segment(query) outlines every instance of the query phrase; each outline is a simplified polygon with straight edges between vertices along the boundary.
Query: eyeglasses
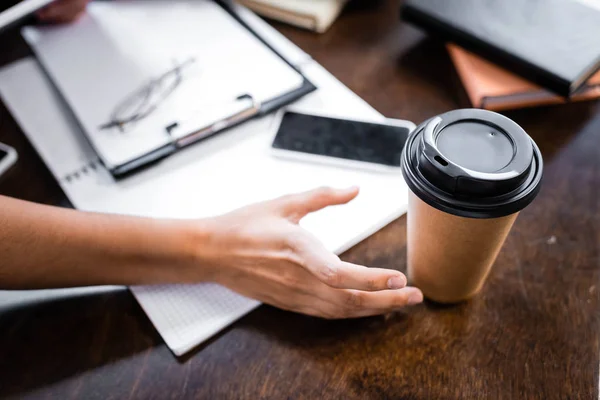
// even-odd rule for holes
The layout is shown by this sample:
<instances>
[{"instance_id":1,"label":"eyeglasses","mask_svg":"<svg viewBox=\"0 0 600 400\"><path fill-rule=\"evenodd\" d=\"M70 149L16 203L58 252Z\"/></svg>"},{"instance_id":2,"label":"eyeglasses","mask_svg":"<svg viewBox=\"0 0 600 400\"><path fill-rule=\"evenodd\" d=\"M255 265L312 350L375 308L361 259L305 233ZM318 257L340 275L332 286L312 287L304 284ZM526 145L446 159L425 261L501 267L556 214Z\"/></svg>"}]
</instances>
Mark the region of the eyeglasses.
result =
<instances>
[{"instance_id":1,"label":"eyeglasses","mask_svg":"<svg viewBox=\"0 0 600 400\"><path fill-rule=\"evenodd\" d=\"M126 128L147 117L159 108L159 107L175 90L181 83L183 79L182 70L196 61L193 57L181 63L177 64L171 69L159 76L152 79L127 97L120 103L116 106L111 115L109 122L100 126L100 130L106 130L114 128L118 128L120 132L124 132Z\"/></svg>"}]
</instances>

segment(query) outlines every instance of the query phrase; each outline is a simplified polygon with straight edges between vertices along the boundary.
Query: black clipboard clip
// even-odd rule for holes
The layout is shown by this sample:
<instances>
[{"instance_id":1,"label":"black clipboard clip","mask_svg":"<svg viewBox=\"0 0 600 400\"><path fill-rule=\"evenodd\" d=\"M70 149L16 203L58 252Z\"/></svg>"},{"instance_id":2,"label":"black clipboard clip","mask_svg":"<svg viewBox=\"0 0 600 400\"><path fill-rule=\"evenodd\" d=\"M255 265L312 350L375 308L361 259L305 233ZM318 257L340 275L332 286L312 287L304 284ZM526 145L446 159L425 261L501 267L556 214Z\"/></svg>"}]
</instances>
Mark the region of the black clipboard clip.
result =
<instances>
[{"instance_id":1,"label":"black clipboard clip","mask_svg":"<svg viewBox=\"0 0 600 400\"><path fill-rule=\"evenodd\" d=\"M187 118L172 123L165 127L165 133L170 136L169 143L129 162L114 168L111 172L117 178L124 178L142 168L172 155L184 148L220 132L240 124L262 113L262 104L247 93L237 97L234 101L211 107L195 112Z\"/></svg>"},{"instance_id":2,"label":"black clipboard clip","mask_svg":"<svg viewBox=\"0 0 600 400\"><path fill-rule=\"evenodd\" d=\"M211 107L208 113L204 113L202 109L196 112L188 118L184 120L175 122L165 127L167 134L171 136L173 144L179 149L183 148L209 137L221 131L232 127L252 118L260 113L261 109L261 103L257 101L249 94L245 94L238 97L232 102L216 107ZM212 116L207 120L207 115Z\"/></svg>"}]
</instances>

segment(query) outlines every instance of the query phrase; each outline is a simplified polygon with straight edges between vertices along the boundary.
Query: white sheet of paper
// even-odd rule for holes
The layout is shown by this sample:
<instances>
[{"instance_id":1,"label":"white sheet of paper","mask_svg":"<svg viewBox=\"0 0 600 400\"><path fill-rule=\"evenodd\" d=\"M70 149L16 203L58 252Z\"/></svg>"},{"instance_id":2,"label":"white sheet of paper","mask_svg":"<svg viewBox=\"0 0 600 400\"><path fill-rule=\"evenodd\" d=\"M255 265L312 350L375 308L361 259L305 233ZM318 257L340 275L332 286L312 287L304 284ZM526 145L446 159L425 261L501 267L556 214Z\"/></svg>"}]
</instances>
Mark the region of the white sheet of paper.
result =
<instances>
[{"instance_id":1,"label":"white sheet of paper","mask_svg":"<svg viewBox=\"0 0 600 400\"><path fill-rule=\"evenodd\" d=\"M256 101L263 102L300 87L304 81L301 76L215 2L207 0L175 0L169 1L122 0L111 2L94 2L89 5L87 14L80 21L67 25L25 27L23 34L70 107L106 165L115 167L169 143L171 139L165 128L173 123L195 114L207 114L215 104L230 103L238 96L249 93ZM181 84L149 116L125 128L125 134L116 128L105 130L99 128L112 120L111 115L116 106L150 81L189 59L195 61L183 68Z\"/></svg>"},{"instance_id":2,"label":"white sheet of paper","mask_svg":"<svg viewBox=\"0 0 600 400\"><path fill-rule=\"evenodd\" d=\"M340 253L367 237L404 213L407 205L407 187L400 175L382 174L283 160L272 157L269 150L274 134L271 116L252 121L195 146L153 167L125 180L115 181L105 169L95 163L97 157L83 138L81 131L35 60L26 59L0 70L0 95L75 207L82 210L154 217L195 218L220 214L251 203L324 185L339 187L359 185L362 192L356 200L345 206L330 208L311 215L302 221L302 226L314 234L332 251ZM183 354L256 307L258 303L213 284L175 285L131 288L134 295L167 344L177 356ZM358 117L379 120L384 118L315 62L307 62L302 71L320 88L293 106L302 111L330 111L333 115ZM254 20L268 32L261 20ZM84 171L83 166L95 165L95 169L88 167Z\"/></svg>"}]
</instances>

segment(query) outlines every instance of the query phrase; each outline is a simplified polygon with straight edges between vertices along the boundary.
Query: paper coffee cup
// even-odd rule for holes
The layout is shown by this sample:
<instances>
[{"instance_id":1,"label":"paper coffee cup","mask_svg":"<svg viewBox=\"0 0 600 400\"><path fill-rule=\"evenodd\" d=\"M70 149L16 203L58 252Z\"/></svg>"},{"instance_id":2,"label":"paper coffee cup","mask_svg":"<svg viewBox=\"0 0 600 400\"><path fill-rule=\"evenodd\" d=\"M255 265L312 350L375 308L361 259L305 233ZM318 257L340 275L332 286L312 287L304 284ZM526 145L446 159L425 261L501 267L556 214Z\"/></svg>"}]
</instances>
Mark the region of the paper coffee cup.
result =
<instances>
[{"instance_id":1,"label":"paper coffee cup","mask_svg":"<svg viewBox=\"0 0 600 400\"><path fill-rule=\"evenodd\" d=\"M402 173L410 189L408 213L408 247L407 274L410 284L420 288L428 299L443 303L454 303L469 299L480 291L509 232L520 211L533 201L539 191L543 168L541 153L533 141L518 124L503 116L490 111L475 109L464 109L450 112L434 117L418 126L408 139L402 155Z\"/></svg>"}]
</instances>

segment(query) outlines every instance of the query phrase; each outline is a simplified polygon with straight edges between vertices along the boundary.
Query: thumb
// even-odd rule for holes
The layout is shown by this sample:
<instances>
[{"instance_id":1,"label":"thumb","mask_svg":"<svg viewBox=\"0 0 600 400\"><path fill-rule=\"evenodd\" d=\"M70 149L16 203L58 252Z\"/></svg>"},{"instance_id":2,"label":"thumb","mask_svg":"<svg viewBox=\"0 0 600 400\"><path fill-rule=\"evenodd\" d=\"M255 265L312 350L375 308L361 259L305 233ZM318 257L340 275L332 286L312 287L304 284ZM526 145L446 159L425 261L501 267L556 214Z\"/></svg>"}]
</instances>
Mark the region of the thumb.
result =
<instances>
[{"instance_id":1,"label":"thumb","mask_svg":"<svg viewBox=\"0 0 600 400\"><path fill-rule=\"evenodd\" d=\"M286 217L290 218L295 222L297 222L309 213L320 210L329 206L345 204L352 200L359 194L359 187L352 187L344 189L336 189L325 187L297 194L287 196L282 198L283 206L283 210Z\"/></svg>"}]
</instances>

